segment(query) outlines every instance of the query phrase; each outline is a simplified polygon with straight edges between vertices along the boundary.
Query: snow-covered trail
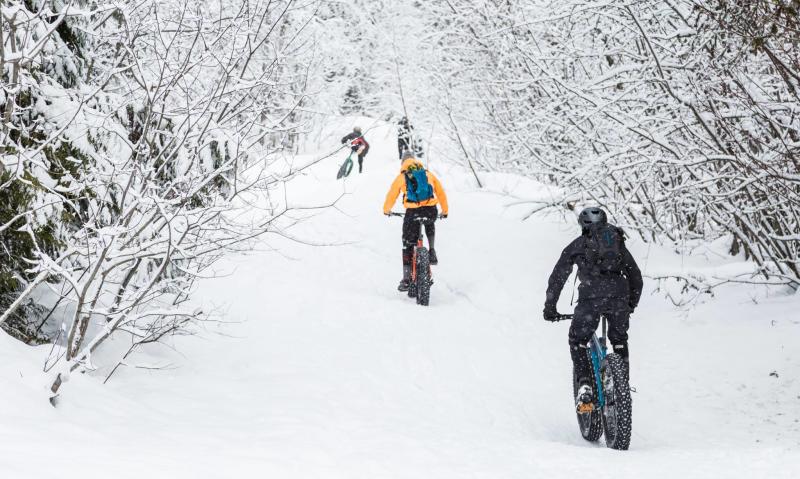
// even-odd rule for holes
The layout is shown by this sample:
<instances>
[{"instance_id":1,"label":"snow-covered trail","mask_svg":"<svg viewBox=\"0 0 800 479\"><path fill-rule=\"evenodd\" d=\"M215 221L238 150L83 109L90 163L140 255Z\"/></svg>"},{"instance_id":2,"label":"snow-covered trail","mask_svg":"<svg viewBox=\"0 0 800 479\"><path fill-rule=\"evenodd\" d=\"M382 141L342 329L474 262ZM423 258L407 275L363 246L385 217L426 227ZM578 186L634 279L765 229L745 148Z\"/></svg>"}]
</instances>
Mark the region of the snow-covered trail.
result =
<instances>
[{"instance_id":1,"label":"snow-covered trail","mask_svg":"<svg viewBox=\"0 0 800 479\"><path fill-rule=\"evenodd\" d=\"M800 338L798 319L787 312L799 302L786 297L755 307L743 296L724 306L705 304L687 316L673 311L660 295L646 296L632 321L632 382L638 391L634 396L634 435L630 452L616 452L580 439L571 402L570 365L566 342L567 324L546 324L540 317L546 281L559 252L577 230L555 218L522 220L500 195L477 191L460 170L433 163L451 199L451 217L437 224L438 265L429 308L423 308L395 290L400 274L400 219L381 216L383 197L398 168L390 130L383 126L368 134L373 146L363 174L350 176L341 202L291 230L297 238L329 246L312 246L275 237L265 239L271 248L226 260L218 270L226 276L202 282L198 295L204 307L220 307L231 324L209 326L209 333L175 342L182 356L163 353L176 368L164 371L123 370L103 387L95 376L73 378L58 409L47 406L42 390L19 380L40 366L34 362L2 367L3 410L0 414L1 477L97 477L208 478L247 477L292 478L571 478L600 469L619 478L792 477L800 468L800 362L795 348ZM336 158L311 169L292 187L300 200L312 192L320 201L342 190L335 178ZM645 244L630 242L643 267L676 259L650 252ZM4 361L25 348L4 337L0 347ZM534 187L518 179L496 177L491 182L515 189ZM568 309L571 284L562 295L562 311Z\"/></svg>"}]
</instances>

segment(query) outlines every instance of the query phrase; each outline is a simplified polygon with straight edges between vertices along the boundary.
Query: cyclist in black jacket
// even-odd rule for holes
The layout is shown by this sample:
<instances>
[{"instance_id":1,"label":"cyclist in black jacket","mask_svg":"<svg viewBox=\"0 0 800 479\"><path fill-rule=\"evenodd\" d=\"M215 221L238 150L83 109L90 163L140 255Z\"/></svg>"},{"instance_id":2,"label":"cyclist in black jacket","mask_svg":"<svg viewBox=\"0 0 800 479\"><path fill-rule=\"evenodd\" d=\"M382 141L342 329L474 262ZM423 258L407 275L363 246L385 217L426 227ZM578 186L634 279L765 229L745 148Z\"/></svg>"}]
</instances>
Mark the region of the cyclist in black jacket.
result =
<instances>
[{"instance_id":1,"label":"cyclist in black jacket","mask_svg":"<svg viewBox=\"0 0 800 479\"><path fill-rule=\"evenodd\" d=\"M574 378L579 386L577 402L593 402L592 384L593 380L592 366L587 351L587 344L598 326L601 314L607 318L609 325L608 337L616 353L623 357L627 366L629 357L628 340L629 317L637 306L641 296L643 284L640 270L624 243L624 234L622 230L607 223L606 213L600 207L585 208L579 215L578 220L582 228L582 235L570 243L563 251L549 278L546 300L543 314L545 320L552 321L560 319L556 306L563 287L573 269L573 265L577 265L580 282L578 300L569 332L569 343L573 366ZM599 228L605 228L601 231L608 236L610 242L618 241L615 252L617 257L612 267L600 268L591 234Z\"/></svg>"}]
</instances>

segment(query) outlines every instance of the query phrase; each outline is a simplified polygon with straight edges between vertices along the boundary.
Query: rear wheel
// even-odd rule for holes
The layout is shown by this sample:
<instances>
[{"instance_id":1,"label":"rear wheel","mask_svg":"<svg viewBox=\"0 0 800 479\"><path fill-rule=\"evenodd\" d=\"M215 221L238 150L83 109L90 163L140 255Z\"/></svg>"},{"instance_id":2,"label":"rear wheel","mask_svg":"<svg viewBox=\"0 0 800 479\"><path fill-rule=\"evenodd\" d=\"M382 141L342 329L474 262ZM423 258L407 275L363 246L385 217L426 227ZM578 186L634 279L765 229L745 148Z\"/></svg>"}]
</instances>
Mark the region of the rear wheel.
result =
<instances>
[{"instance_id":1,"label":"rear wheel","mask_svg":"<svg viewBox=\"0 0 800 479\"><path fill-rule=\"evenodd\" d=\"M430 278L430 271L429 252L427 248L422 247L417 249L416 258L416 274L415 283L417 304L425 306L429 306L430 290L431 283Z\"/></svg>"},{"instance_id":2,"label":"rear wheel","mask_svg":"<svg viewBox=\"0 0 800 479\"><path fill-rule=\"evenodd\" d=\"M597 442L603 433L603 428L601 412L597 407L591 413L581 414L576 413L580 431L583 438L588 441L593 442ZM573 372L573 407L576 406L574 402L578 393L579 385ZM596 383L593 383L591 388L596 389ZM595 391L595 398L597 395L597 391ZM587 356L589 353L587 350Z\"/></svg>"},{"instance_id":3,"label":"rear wheel","mask_svg":"<svg viewBox=\"0 0 800 479\"><path fill-rule=\"evenodd\" d=\"M632 401L627 373L627 367L622 357L616 354L609 354L605 359L601 367L601 373L605 396L605 402L602 412L606 443L609 448L620 450L625 450L629 448L632 430Z\"/></svg>"}]
</instances>

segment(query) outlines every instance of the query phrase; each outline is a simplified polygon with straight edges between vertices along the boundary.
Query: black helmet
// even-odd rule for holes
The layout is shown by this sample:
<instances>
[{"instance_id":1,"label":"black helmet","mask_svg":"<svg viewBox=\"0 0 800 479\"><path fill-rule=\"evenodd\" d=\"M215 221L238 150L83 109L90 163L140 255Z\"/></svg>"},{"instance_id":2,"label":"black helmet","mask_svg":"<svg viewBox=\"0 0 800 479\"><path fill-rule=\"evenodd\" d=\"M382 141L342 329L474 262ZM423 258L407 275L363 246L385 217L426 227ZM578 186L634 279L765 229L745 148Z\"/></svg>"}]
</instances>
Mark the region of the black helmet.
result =
<instances>
[{"instance_id":1,"label":"black helmet","mask_svg":"<svg viewBox=\"0 0 800 479\"><path fill-rule=\"evenodd\" d=\"M589 207L582 210L578 216L578 222L584 230L593 224L607 224L607 214L599 207Z\"/></svg>"},{"instance_id":2,"label":"black helmet","mask_svg":"<svg viewBox=\"0 0 800 479\"><path fill-rule=\"evenodd\" d=\"M353 132L359 135L363 134L362 133L362 131L361 127L357 126L355 128L354 126Z\"/></svg>"}]
</instances>

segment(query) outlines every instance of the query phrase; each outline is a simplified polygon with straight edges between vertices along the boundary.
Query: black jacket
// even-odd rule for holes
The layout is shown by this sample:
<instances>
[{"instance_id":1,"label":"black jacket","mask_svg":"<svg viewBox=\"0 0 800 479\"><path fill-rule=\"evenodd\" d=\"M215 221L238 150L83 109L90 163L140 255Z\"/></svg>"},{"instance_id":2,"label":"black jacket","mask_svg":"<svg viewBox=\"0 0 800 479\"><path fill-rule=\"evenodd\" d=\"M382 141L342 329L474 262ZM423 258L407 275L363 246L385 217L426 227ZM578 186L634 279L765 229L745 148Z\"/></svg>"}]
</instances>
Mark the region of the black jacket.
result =
<instances>
[{"instance_id":1,"label":"black jacket","mask_svg":"<svg viewBox=\"0 0 800 479\"><path fill-rule=\"evenodd\" d=\"M563 251L549 278L546 299L546 305L555 307L564 285L573 270L573 265L578 265L579 293L579 302L587 300L610 298L625 300L633 309L637 306L641 296L643 285L641 273L634 259L623 243L622 248L622 268L620 273L602 273L587 264L585 253L585 247L586 235L583 235L570 243Z\"/></svg>"},{"instance_id":2,"label":"black jacket","mask_svg":"<svg viewBox=\"0 0 800 479\"><path fill-rule=\"evenodd\" d=\"M398 130L398 151L401 156L405 150L412 151L413 126L407 124L402 126L402 123Z\"/></svg>"}]
</instances>

